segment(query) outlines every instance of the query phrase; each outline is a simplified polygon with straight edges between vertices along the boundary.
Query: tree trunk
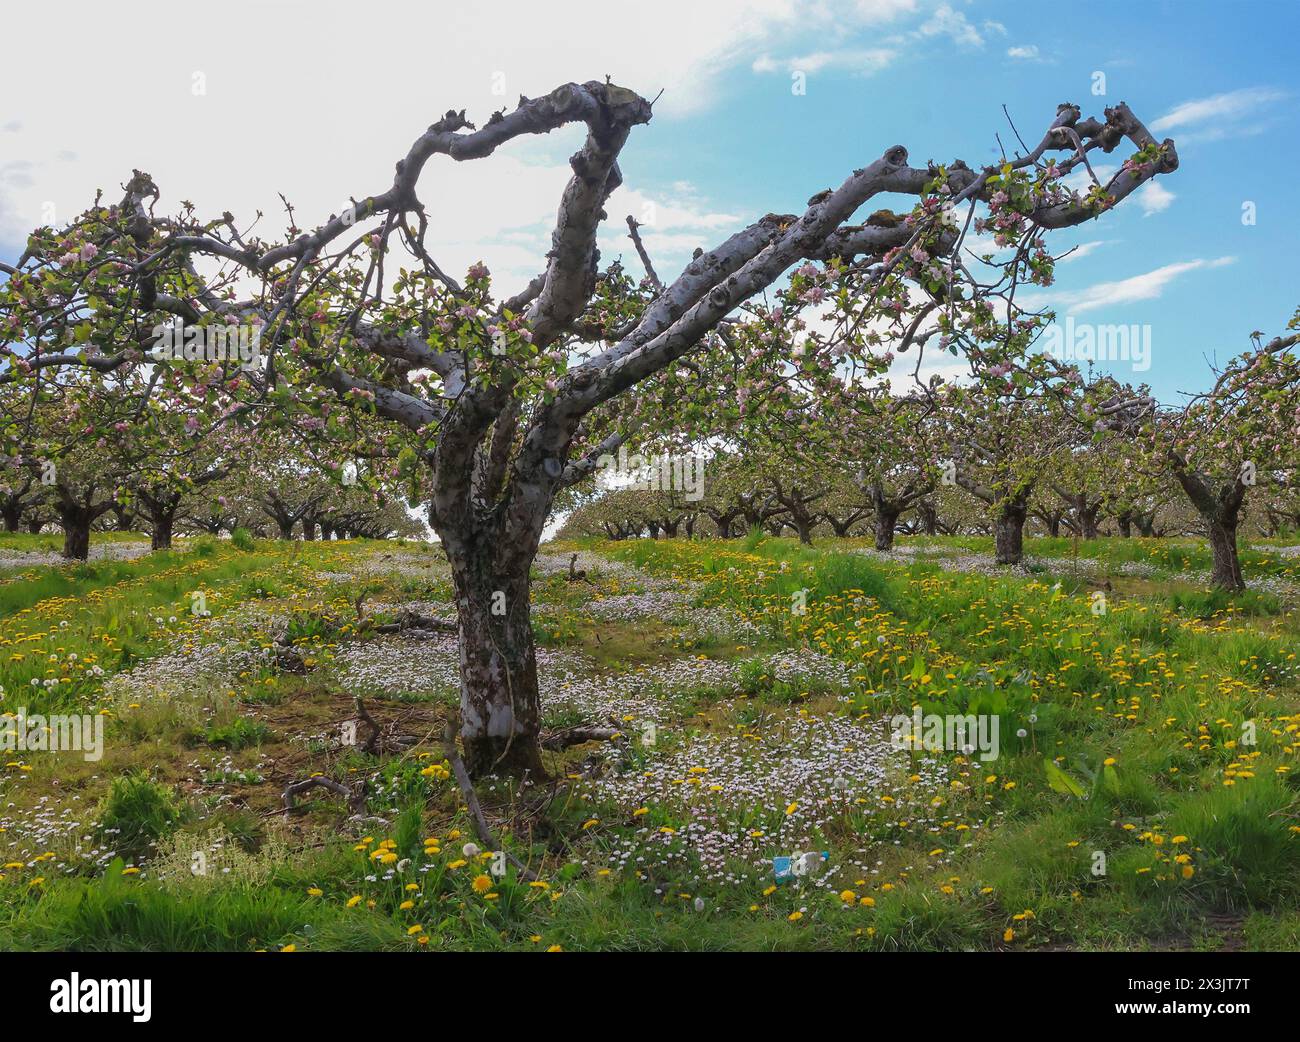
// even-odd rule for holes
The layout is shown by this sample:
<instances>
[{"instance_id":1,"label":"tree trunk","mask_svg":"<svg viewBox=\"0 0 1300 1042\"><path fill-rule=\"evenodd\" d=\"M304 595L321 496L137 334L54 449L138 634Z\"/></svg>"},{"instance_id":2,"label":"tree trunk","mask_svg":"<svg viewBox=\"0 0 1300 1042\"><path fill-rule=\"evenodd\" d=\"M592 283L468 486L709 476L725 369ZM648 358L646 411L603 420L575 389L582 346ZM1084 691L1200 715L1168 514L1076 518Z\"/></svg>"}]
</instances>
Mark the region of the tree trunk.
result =
<instances>
[{"instance_id":1,"label":"tree trunk","mask_svg":"<svg viewBox=\"0 0 1300 1042\"><path fill-rule=\"evenodd\" d=\"M19 531L22 512L21 504L16 503L12 504L6 504L2 511L5 531L10 533Z\"/></svg>"},{"instance_id":2,"label":"tree trunk","mask_svg":"<svg viewBox=\"0 0 1300 1042\"><path fill-rule=\"evenodd\" d=\"M90 510L75 508L60 508L60 519L65 535L63 554L64 559L86 561L88 557L92 518Z\"/></svg>"},{"instance_id":3,"label":"tree trunk","mask_svg":"<svg viewBox=\"0 0 1300 1042\"><path fill-rule=\"evenodd\" d=\"M1205 519L1213 557L1212 582L1219 587L1235 591L1245 589L1238 552L1237 539L1238 516L1234 513L1230 516L1226 512L1218 517Z\"/></svg>"},{"instance_id":4,"label":"tree trunk","mask_svg":"<svg viewBox=\"0 0 1300 1042\"><path fill-rule=\"evenodd\" d=\"M1116 516L1116 521L1119 533L1122 538L1131 538L1132 530L1132 516L1127 513L1121 513Z\"/></svg>"},{"instance_id":5,"label":"tree trunk","mask_svg":"<svg viewBox=\"0 0 1300 1042\"><path fill-rule=\"evenodd\" d=\"M918 506L918 511L920 515L923 533L928 536L934 536L938 534L938 511L930 502L922 501Z\"/></svg>"},{"instance_id":6,"label":"tree trunk","mask_svg":"<svg viewBox=\"0 0 1300 1042\"><path fill-rule=\"evenodd\" d=\"M171 549L175 512L175 508L168 509L160 507L156 507L150 511L151 537L151 549L155 551Z\"/></svg>"},{"instance_id":7,"label":"tree trunk","mask_svg":"<svg viewBox=\"0 0 1300 1042\"><path fill-rule=\"evenodd\" d=\"M28 529L31 534L39 534L44 526L44 522L38 518L29 521L28 525Z\"/></svg>"},{"instance_id":8,"label":"tree trunk","mask_svg":"<svg viewBox=\"0 0 1300 1042\"><path fill-rule=\"evenodd\" d=\"M684 531L687 539L693 539L696 520L696 517L689 517L684 523Z\"/></svg>"},{"instance_id":9,"label":"tree trunk","mask_svg":"<svg viewBox=\"0 0 1300 1042\"><path fill-rule=\"evenodd\" d=\"M293 521L286 521L277 519L277 523L279 531L279 538L282 540L293 540Z\"/></svg>"},{"instance_id":10,"label":"tree trunk","mask_svg":"<svg viewBox=\"0 0 1300 1042\"><path fill-rule=\"evenodd\" d=\"M1026 516L1026 510L1023 504L1011 504L1003 505L995 521L995 535L996 563L1000 565L1018 565L1023 557L1023 532Z\"/></svg>"},{"instance_id":11,"label":"tree trunk","mask_svg":"<svg viewBox=\"0 0 1300 1042\"><path fill-rule=\"evenodd\" d=\"M307 541L314 541L316 537L316 527L314 522L307 519L303 519L302 523L303 539Z\"/></svg>"},{"instance_id":12,"label":"tree trunk","mask_svg":"<svg viewBox=\"0 0 1300 1042\"><path fill-rule=\"evenodd\" d=\"M877 551L886 552L891 551L894 544L895 533L899 512L878 508L876 512L875 523L875 547Z\"/></svg>"},{"instance_id":13,"label":"tree trunk","mask_svg":"<svg viewBox=\"0 0 1300 1042\"><path fill-rule=\"evenodd\" d=\"M328 541L332 539L334 535L334 528L329 524L325 522L321 522L320 529L320 533L322 541Z\"/></svg>"},{"instance_id":14,"label":"tree trunk","mask_svg":"<svg viewBox=\"0 0 1300 1042\"><path fill-rule=\"evenodd\" d=\"M535 782L547 777L540 758L540 703L536 661L530 617L528 567L498 573L493 563L493 546L451 543L448 550L456 593L460 635L462 742L466 766L472 778L492 774L520 775L527 770Z\"/></svg>"},{"instance_id":15,"label":"tree trunk","mask_svg":"<svg viewBox=\"0 0 1300 1042\"><path fill-rule=\"evenodd\" d=\"M664 533L667 538L676 538L679 530L680 520L676 521L664 520L662 526Z\"/></svg>"},{"instance_id":16,"label":"tree trunk","mask_svg":"<svg viewBox=\"0 0 1300 1042\"><path fill-rule=\"evenodd\" d=\"M1082 537L1086 540L1092 540L1098 538L1099 533L1098 526L1098 518L1100 510L1100 506L1086 507L1079 512L1079 520Z\"/></svg>"}]
</instances>

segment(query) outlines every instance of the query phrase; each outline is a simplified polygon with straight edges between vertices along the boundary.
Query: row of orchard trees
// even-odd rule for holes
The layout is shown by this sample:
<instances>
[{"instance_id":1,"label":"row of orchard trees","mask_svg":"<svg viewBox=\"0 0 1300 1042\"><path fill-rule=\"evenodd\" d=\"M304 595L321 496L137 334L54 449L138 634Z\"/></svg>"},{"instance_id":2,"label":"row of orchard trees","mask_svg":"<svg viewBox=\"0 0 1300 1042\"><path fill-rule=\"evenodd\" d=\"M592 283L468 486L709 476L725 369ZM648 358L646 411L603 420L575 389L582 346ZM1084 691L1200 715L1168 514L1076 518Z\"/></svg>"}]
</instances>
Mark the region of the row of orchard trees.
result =
<instances>
[{"instance_id":1,"label":"row of orchard trees","mask_svg":"<svg viewBox=\"0 0 1300 1042\"><path fill-rule=\"evenodd\" d=\"M148 530L154 550L170 549L176 529L217 535L243 527L255 534L292 538L296 525L303 537L419 535L423 530L405 511L395 464L380 460L338 462L309 440L286 428L242 422L232 398L216 389L216 375L157 369L104 375L78 367L52 371L19 400L15 383L0 384L0 401L8 400L5 451L0 456L0 518L6 531L40 531L51 525L63 531L65 558L86 560L93 529Z\"/></svg>"},{"instance_id":2,"label":"row of orchard trees","mask_svg":"<svg viewBox=\"0 0 1300 1042\"><path fill-rule=\"evenodd\" d=\"M57 445L62 463L87 473L57 504L73 526L110 499L93 467L108 455L150 462L168 493L207 472L187 455L219 425L249 430L247 453L216 452L212 465L246 461L271 438L293 432L330 465L345 455L384 462L415 502L423 503L450 565L459 620L462 743L470 773L542 774L537 663L530 614L530 570L558 496L591 476L603 456L638 440L698 438L705 429L776 455L790 446L778 420L797 434L831 431L863 383L888 368L892 352L936 347L966 356L981 374L1020 364L1037 325L1014 304L1015 286L1052 282L1051 233L1096 219L1179 164L1173 141L1157 141L1123 102L1092 118L1073 105L1059 105L1038 142L987 165L912 163L904 146L885 147L792 214L769 213L696 255L674 279L661 280L638 239L645 278L633 279L618 262L602 264L596 236L622 178L619 154L654 114L649 100L610 82L568 83L475 125L454 109L419 133L380 192L359 192L305 231L288 209L283 235L229 214L201 215L185 202L164 211L160 186L137 170L114 203L100 199L68 225L37 229L15 262L0 265L0 377L6 454L31 466L46 451L42 410L76 410ZM495 293L488 269L476 263L463 278L444 270L420 194L422 171L431 162L482 160L518 137L576 130L571 176L560 195L551 243L534 278L511 294ZM252 368L188 356L163 365L148 357L179 323L220 337L233 328L257 333L261 360ZM811 526L818 501L783 477L773 493L801 534ZM975 274L962 245L969 229L992 233L1001 251ZM1102 184L1089 158L1119 149L1125 162ZM893 481L894 470L863 454L861 465ZM1072 172L1092 177L1086 192L1069 188ZM860 418L865 433L882 413L874 408Z\"/></svg>"},{"instance_id":3,"label":"row of orchard trees","mask_svg":"<svg viewBox=\"0 0 1300 1042\"><path fill-rule=\"evenodd\" d=\"M726 538L758 525L776 534L788 529L806 543L818 529L842 536L872 530L877 550L891 550L896 531L992 534L999 564L1021 563L1026 529L1095 539L1104 529L1121 535L1202 534L1213 548L1213 581L1234 590L1243 585L1236 538L1245 517L1263 535L1300 531L1300 363L1294 350L1298 334L1289 333L1238 356L1218 374L1212 389L1177 406L1161 406L1142 388L1084 374L1041 354L984 366L959 383L932 382L901 395L876 381L833 400L783 382L775 406L737 417L719 409L696 431L707 453L702 494L636 487L637 474L606 484L575 503L564 533L630 536L706 532Z\"/></svg>"}]
</instances>

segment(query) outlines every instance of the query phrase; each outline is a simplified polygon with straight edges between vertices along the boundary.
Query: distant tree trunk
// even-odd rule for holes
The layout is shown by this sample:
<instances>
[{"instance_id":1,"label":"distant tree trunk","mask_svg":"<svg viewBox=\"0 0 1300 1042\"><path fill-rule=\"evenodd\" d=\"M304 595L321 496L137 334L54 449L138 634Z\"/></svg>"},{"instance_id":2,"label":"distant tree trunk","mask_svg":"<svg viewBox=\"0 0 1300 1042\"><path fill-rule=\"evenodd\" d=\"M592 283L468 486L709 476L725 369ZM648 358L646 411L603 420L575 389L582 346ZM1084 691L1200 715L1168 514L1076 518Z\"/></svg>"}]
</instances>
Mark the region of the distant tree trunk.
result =
<instances>
[{"instance_id":1,"label":"distant tree trunk","mask_svg":"<svg viewBox=\"0 0 1300 1042\"><path fill-rule=\"evenodd\" d=\"M880 552L892 551L898 519L904 508L903 501L886 496L883 484L877 481L872 483L870 490L872 504L875 514L875 549Z\"/></svg>"},{"instance_id":2,"label":"distant tree trunk","mask_svg":"<svg viewBox=\"0 0 1300 1042\"><path fill-rule=\"evenodd\" d=\"M684 522L684 531L687 539L693 539L696 520L696 516L690 516Z\"/></svg>"},{"instance_id":3,"label":"distant tree trunk","mask_svg":"<svg viewBox=\"0 0 1300 1042\"><path fill-rule=\"evenodd\" d=\"M899 513L894 510L877 508L875 519L875 547L877 551L886 552L891 551L894 544L895 534Z\"/></svg>"},{"instance_id":4,"label":"distant tree trunk","mask_svg":"<svg viewBox=\"0 0 1300 1042\"><path fill-rule=\"evenodd\" d=\"M938 534L938 514L934 504L927 500L921 500L916 507L920 517L922 530L925 535L934 536Z\"/></svg>"},{"instance_id":5,"label":"distant tree trunk","mask_svg":"<svg viewBox=\"0 0 1300 1042\"><path fill-rule=\"evenodd\" d=\"M1082 537L1086 540L1092 540L1099 537L1098 520L1100 513L1100 503L1089 506L1085 505L1083 509L1078 512L1078 519Z\"/></svg>"},{"instance_id":6,"label":"distant tree trunk","mask_svg":"<svg viewBox=\"0 0 1300 1042\"><path fill-rule=\"evenodd\" d=\"M11 533L19 531L22 513L22 504L15 502L13 503L6 503L0 511L3 517L4 526L4 530Z\"/></svg>"},{"instance_id":7,"label":"distant tree trunk","mask_svg":"<svg viewBox=\"0 0 1300 1042\"><path fill-rule=\"evenodd\" d=\"M43 520L38 517L34 517L28 521L28 529L31 534L39 534L44 526Z\"/></svg>"},{"instance_id":8,"label":"distant tree trunk","mask_svg":"<svg viewBox=\"0 0 1300 1042\"><path fill-rule=\"evenodd\" d=\"M94 517L91 509L62 503L59 508L60 522L65 534L63 557L69 560L87 561L88 557L91 527Z\"/></svg>"},{"instance_id":9,"label":"distant tree trunk","mask_svg":"<svg viewBox=\"0 0 1300 1042\"><path fill-rule=\"evenodd\" d=\"M1206 519L1207 530L1212 553L1212 581L1216 586L1230 590L1242 590L1245 586L1238 553L1237 540L1238 517L1234 514L1230 519L1225 516L1215 519Z\"/></svg>"},{"instance_id":10,"label":"distant tree trunk","mask_svg":"<svg viewBox=\"0 0 1300 1042\"><path fill-rule=\"evenodd\" d=\"M166 507L159 505L150 510L151 540L151 549L155 551L162 550L169 550L172 545L173 532L176 507Z\"/></svg>"},{"instance_id":11,"label":"distant tree trunk","mask_svg":"<svg viewBox=\"0 0 1300 1042\"><path fill-rule=\"evenodd\" d=\"M334 536L334 528L330 523L323 521L320 524L320 532L322 541L330 541Z\"/></svg>"},{"instance_id":12,"label":"distant tree trunk","mask_svg":"<svg viewBox=\"0 0 1300 1042\"><path fill-rule=\"evenodd\" d=\"M710 515L714 521L717 531L718 536L723 539L731 538L732 534L732 527L735 520L740 514L740 510L736 510L725 513L718 513Z\"/></svg>"},{"instance_id":13,"label":"distant tree trunk","mask_svg":"<svg viewBox=\"0 0 1300 1042\"><path fill-rule=\"evenodd\" d=\"M1204 524L1212 552L1212 581L1215 586L1232 591L1244 589L1244 582L1237 548L1237 531L1246 489L1240 476L1216 489L1210 478L1194 470L1179 457L1174 457L1174 474Z\"/></svg>"},{"instance_id":14,"label":"distant tree trunk","mask_svg":"<svg viewBox=\"0 0 1300 1042\"><path fill-rule=\"evenodd\" d=\"M1012 500L1002 504L995 519L994 531L996 555L996 563L1000 565L1017 565L1023 560L1023 533L1027 512L1023 501Z\"/></svg>"},{"instance_id":15,"label":"distant tree trunk","mask_svg":"<svg viewBox=\"0 0 1300 1042\"><path fill-rule=\"evenodd\" d=\"M1132 533L1132 528L1133 518L1131 513L1127 512L1122 512L1116 515L1116 521L1119 533L1122 538L1130 538Z\"/></svg>"},{"instance_id":16,"label":"distant tree trunk","mask_svg":"<svg viewBox=\"0 0 1300 1042\"><path fill-rule=\"evenodd\" d=\"M314 522L309 519L305 518L302 521L303 539L307 541L314 541L316 538L316 526Z\"/></svg>"},{"instance_id":17,"label":"distant tree trunk","mask_svg":"<svg viewBox=\"0 0 1300 1042\"><path fill-rule=\"evenodd\" d=\"M667 538L676 538L678 534L680 523L680 519L675 520L665 519L662 522L662 528Z\"/></svg>"},{"instance_id":18,"label":"distant tree trunk","mask_svg":"<svg viewBox=\"0 0 1300 1042\"><path fill-rule=\"evenodd\" d=\"M279 531L279 539L288 541L294 539L293 532L294 523L292 520L276 519L277 524Z\"/></svg>"}]
</instances>

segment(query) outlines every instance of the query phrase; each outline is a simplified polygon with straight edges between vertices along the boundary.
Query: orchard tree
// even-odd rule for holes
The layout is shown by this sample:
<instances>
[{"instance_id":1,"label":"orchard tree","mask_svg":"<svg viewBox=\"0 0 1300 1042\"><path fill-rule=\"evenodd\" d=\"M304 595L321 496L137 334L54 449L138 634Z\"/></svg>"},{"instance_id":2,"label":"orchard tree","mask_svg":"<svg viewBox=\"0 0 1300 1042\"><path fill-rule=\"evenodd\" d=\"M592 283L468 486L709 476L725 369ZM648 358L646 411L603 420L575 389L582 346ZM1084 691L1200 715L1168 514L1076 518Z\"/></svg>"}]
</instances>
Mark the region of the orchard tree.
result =
<instances>
[{"instance_id":1,"label":"orchard tree","mask_svg":"<svg viewBox=\"0 0 1300 1042\"><path fill-rule=\"evenodd\" d=\"M1151 397L1128 388L1110 388L1103 392L1106 416L1097 426L1129 437L1136 436L1149 460L1169 469L1197 515L1212 550L1212 583L1230 591L1244 588L1237 538L1243 507L1252 488L1291 484L1295 477L1297 431L1300 427L1300 359L1294 351L1300 332L1288 332L1235 357L1218 372L1211 390L1191 397L1182 407L1162 407ZM1288 328L1300 330L1300 314L1298 310Z\"/></svg>"},{"instance_id":2,"label":"orchard tree","mask_svg":"<svg viewBox=\"0 0 1300 1042\"><path fill-rule=\"evenodd\" d=\"M1043 234L1093 219L1178 162L1172 142L1158 143L1122 102L1097 120L1063 104L1038 145L977 170L962 162L914 167L898 144L811 199L802 214L768 214L693 259L678 277L662 284L600 270L595 236L621 178L618 157L634 128L651 120L652 103L612 82L569 83L474 126L462 112L449 112L416 138L383 191L359 194L309 232L290 215L284 241L265 241L226 215L203 219L185 204L168 216L156 212L161 190L144 172L131 177L118 204L96 203L68 229L39 229L9 273L0 308L9 379L30 379L53 367L79 364L101 373L141 365L157 321L182 314L187 322L258 323L266 366L249 377L253 400L329 426L346 407L388 420L393 437L429 472L430 520L450 561L460 625L461 737L470 771L541 774L537 669L529 609L529 571L558 489L583 478L645 418L636 401L670 401L674 385L693 381L692 360L735 351L741 377L779 371L788 360L788 316L830 300L836 308L835 332L798 359L802 368L833 352L841 363L868 362L883 335L939 321L956 351L968 325L982 332L990 322L990 284L972 279L955 253L977 209L1002 243L1014 247L1002 286L1051 278ZM459 281L434 258L418 187L429 160L479 161L516 138L574 124L586 128L563 193L543 270L520 291L499 299L482 264ZM1062 176L1128 140L1133 150L1118 173L1083 196L1066 188ZM880 211L858 224L854 214L887 196L910 198L907 212ZM777 308L753 303L794 268L795 273Z\"/></svg>"}]
</instances>

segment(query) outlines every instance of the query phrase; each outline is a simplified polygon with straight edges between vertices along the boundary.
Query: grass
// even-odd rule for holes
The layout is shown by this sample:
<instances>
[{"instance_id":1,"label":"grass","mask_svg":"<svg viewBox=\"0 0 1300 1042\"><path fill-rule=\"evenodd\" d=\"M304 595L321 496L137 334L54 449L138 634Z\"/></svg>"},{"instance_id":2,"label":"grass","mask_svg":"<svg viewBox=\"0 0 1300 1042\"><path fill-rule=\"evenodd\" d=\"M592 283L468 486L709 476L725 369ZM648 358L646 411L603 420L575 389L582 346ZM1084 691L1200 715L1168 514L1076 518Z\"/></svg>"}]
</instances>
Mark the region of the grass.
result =
<instances>
[{"instance_id":1,"label":"grass","mask_svg":"<svg viewBox=\"0 0 1300 1042\"><path fill-rule=\"evenodd\" d=\"M0 582L0 684L36 711L108 712L103 762L28 753L0 765L0 944L4 949L153 950L820 950L1286 948L1300 947L1300 815L1295 768L1300 708L1294 560L1263 549L1246 554L1247 572L1272 584L1232 600L1201 585L1207 550L1187 540L1031 540L1029 553L1062 568L995 576L951 570L941 559L988 552L987 539L900 539L933 552L913 561L862 554L863 540L826 540L811 548L754 532L742 540L587 542L552 551L587 553L588 583L539 571L534 588L537 643L561 674L543 711L547 729L618 719L629 739L546 753L557 788L522 798L512 786L480 785L480 796L511 853L541 876L537 886L470 846L474 830L443 757L441 735L456 713L445 683L422 671L433 652L411 645L408 683L388 689L348 679L335 660L393 645L361 626L354 603L364 592L369 618L387 620L404 601L448 599L446 568L428 548L385 544L195 540L136 560L22 569L30 580ZM950 749L879 754L880 774L831 778L865 748L887 742L891 715L923 710L996 719L1000 747L994 760ZM368 818L353 821L339 796L317 789L288 817L280 811L284 784L316 773L366 789ZM369 753L346 735L355 693L400 746ZM829 852L812 876L779 883L770 859L803 849ZM179 647L198 666L181 681L147 679ZM277 641L295 646L308 672L287 674L262 654ZM110 698L109 679L133 668L144 678L129 697ZM213 650L247 652L228 673L206 663ZM663 609L655 591L684 595L688 607ZM0 538L0 550L40 546L21 536ZM210 615L189 611L200 590Z\"/></svg>"}]
</instances>

